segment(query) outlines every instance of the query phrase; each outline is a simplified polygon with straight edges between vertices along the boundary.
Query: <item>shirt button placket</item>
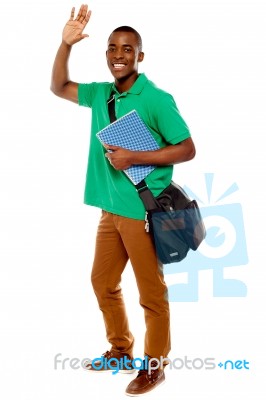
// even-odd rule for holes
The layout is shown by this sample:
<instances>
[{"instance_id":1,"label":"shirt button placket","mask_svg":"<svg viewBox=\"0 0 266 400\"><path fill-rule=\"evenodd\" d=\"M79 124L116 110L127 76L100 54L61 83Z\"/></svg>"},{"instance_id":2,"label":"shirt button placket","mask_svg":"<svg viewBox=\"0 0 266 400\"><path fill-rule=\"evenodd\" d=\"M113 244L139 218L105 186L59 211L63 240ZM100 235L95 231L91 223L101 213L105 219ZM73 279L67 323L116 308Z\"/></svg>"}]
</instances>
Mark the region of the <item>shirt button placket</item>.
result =
<instances>
[{"instance_id":1,"label":"shirt button placket","mask_svg":"<svg viewBox=\"0 0 266 400\"><path fill-rule=\"evenodd\" d=\"M116 115L118 115L119 111L120 99L119 97L116 102Z\"/></svg>"}]
</instances>

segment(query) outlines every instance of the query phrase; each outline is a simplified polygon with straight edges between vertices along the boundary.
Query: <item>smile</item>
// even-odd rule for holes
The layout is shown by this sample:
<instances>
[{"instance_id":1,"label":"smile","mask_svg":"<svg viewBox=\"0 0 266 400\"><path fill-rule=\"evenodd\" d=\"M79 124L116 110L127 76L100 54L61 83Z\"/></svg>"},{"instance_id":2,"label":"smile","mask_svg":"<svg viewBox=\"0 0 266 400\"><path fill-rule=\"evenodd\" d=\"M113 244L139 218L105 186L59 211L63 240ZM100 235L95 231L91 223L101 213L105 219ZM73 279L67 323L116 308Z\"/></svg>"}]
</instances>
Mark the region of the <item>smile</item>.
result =
<instances>
[{"instance_id":1,"label":"smile","mask_svg":"<svg viewBox=\"0 0 266 400\"><path fill-rule=\"evenodd\" d=\"M119 63L114 63L113 65L114 69L121 69L125 67L125 64Z\"/></svg>"}]
</instances>

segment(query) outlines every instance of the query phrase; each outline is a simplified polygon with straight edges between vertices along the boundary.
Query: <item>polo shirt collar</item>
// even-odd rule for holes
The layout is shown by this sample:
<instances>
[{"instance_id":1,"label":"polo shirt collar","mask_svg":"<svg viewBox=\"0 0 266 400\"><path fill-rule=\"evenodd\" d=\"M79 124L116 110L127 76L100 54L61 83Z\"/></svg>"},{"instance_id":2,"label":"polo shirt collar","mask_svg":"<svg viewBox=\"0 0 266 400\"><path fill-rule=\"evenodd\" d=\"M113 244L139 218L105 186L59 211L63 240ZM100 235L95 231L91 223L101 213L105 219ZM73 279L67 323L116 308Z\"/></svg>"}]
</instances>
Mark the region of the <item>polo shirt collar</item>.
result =
<instances>
[{"instance_id":1,"label":"polo shirt collar","mask_svg":"<svg viewBox=\"0 0 266 400\"><path fill-rule=\"evenodd\" d=\"M141 93L148 79L144 73L140 73L137 79L132 86L127 92L123 93L124 95L127 93L135 94L137 95ZM117 90L115 86L115 84L113 84L113 90L117 92Z\"/></svg>"}]
</instances>

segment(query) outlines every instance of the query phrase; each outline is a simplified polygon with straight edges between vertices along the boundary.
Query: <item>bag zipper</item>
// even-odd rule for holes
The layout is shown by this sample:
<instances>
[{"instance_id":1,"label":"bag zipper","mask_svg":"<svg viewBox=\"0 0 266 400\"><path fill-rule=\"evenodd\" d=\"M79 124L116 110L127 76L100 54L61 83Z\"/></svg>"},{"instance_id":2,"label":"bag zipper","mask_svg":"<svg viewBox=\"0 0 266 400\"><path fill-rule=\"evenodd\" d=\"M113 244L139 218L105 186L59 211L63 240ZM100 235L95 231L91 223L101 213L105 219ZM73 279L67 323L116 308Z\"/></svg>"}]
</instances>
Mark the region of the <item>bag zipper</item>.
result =
<instances>
[{"instance_id":1,"label":"bag zipper","mask_svg":"<svg viewBox=\"0 0 266 400\"><path fill-rule=\"evenodd\" d=\"M148 234L149 230L149 224L148 217L148 213L146 210L145 217L145 230Z\"/></svg>"}]
</instances>

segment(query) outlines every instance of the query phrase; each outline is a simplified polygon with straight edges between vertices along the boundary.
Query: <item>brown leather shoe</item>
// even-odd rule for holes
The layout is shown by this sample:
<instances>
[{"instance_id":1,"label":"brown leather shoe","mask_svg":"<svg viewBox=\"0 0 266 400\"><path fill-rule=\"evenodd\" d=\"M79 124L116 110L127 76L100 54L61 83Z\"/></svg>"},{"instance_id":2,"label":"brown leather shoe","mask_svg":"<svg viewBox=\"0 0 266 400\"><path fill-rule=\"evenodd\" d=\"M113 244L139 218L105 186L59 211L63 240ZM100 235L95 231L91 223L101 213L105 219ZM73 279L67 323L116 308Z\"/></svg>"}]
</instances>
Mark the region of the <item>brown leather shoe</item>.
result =
<instances>
[{"instance_id":1,"label":"brown leather shoe","mask_svg":"<svg viewBox=\"0 0 266 400\"><path fill-rule=\"evenodd\" d=\"M127 386L125 394L129 396L139 396L147 393L154 389L160 385L165 382L165 377L164 370L159 368L149 371L145 369L140 370L136 378L130 382L131 383ZM156 366L156 362L154 365L152 361L151 365L154 367Z\"/></svg>"},{"instance_id":2,"label":"brown leather shoe","mask_svg":"<svg viewBox=\"0 0 266 400\"><path fill-rule=\"evenodd\" d=\"M112 371L114 375L119 372L127 374L128 373L132 373L136 370L132 366L132 358L126 353L120 353L113 350L104 352L101 357L95 359L88 363L85 367L87 370L95 372L101 372Z\"/></svg>"}]
</instances>

